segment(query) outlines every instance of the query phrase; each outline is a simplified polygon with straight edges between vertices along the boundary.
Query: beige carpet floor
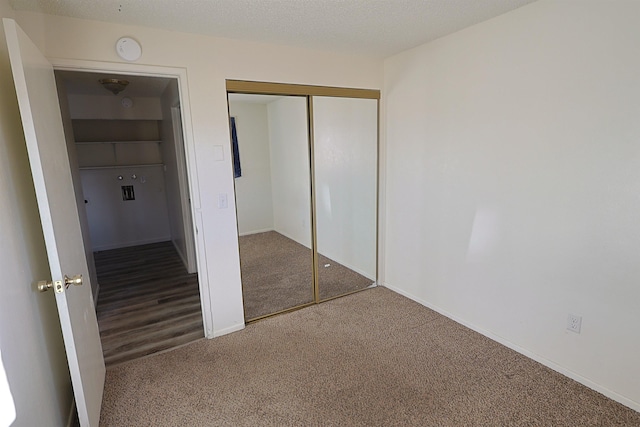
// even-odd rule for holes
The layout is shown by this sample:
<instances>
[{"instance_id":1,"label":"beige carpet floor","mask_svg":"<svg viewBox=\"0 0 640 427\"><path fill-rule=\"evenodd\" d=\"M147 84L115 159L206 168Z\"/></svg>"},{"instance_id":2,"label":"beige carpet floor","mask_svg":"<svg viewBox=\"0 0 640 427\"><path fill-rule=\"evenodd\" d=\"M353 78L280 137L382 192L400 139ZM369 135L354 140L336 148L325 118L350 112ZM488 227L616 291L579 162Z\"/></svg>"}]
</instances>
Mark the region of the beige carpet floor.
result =
<instances>
[{"instance_id":1,"label":"beige carpet floor","mask_svg":"<svg viewBox=\"0 0 640 427\"><path fill-rule=\"evenodd\" d=\"M243 236L239 238L241 268L245 319L249 320L274 313L314 301L313 292L313 276L312 253L310 249L274 231ZM320 254L319 284L320 298L323 300L358 290L367 288L373 281L331 259Z\"/></svg>"},{"instance_id":2,"label":"beige carpet floor","mask_svg":"<svg viewBox=\"0 0 640 427\"><path fill-rule=\"evenodd\" d=\"M129 362L108 369L100 426L512 426L640 426L640 414L603 396L392 291L379 287L301 310L259 321L238 332L211 340L201 340L172 351Z\"/></svg>"}]
</instances>

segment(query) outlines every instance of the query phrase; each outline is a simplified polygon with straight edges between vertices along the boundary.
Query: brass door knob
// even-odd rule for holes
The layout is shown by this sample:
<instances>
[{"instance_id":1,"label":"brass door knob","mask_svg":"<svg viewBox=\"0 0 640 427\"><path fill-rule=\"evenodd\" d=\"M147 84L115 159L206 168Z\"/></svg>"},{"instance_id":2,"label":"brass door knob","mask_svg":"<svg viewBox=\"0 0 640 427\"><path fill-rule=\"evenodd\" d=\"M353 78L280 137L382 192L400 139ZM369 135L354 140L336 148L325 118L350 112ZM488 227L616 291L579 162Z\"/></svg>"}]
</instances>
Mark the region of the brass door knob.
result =
<instances>
[{"instance_id":1,"label":"brass door knob","mask_svg":"<svg viewBox=\"0 0 640 427\"><path fill-rule=\"evenodd\" d=\"M37 289L41 292L45 292L54 287L56 293L61 293L70 286L73 285L78 286L82 285L83 281L82 275L79 274L72 277L64 276L64 281L39 281L37 285Z\"/></svg>"},{"instance_id":2,"label":"brass door knob","mask_svg":"<svg viewBox=\"0 0 640 427\"><path fill-rule=\"evenodd\" d=\"M82 275L78 274L70 278L69 277L65 275L64 280L67 288L71 285L79 286L82 285L83 281Z\"/></svg>"},{"instance_id":3,"label":"brass door knob","mask_svg":"<svg viewBox=\"0 0 640 427\"><path fill-rule=\"evenodd\" d=\"M37 289L41 292L45 292L51 288L53 287L53 282L49 281L39 281L37 285Z\"/></svg>"}]
</instances>

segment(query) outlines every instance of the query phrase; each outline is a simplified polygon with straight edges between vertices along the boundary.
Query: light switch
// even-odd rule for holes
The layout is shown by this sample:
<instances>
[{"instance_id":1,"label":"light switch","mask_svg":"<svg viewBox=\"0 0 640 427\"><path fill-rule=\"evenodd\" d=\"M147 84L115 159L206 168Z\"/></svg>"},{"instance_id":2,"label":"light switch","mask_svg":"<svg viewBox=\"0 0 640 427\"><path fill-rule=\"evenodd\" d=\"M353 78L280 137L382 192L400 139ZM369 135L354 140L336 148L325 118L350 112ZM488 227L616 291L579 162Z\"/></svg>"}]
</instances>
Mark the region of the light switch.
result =
<instances>
[{"instance_id":1,"label":"light switch","mask_svg":"<svg viewBox=\"0 0 640 427\"><path fill-rule=\"evenodd\" d=\"M220 209L224 209L228 208L228 198L226 193L221 193L219 194L218 203L218 208Z\"/></svg>"},{"instance_id":2,"label":"light switch","mask_svg":"<svg viewBox=\"0 0 640 427\"><path fill-rule=\"evenodd\" d=\"M214 145L213 148L213 156L215 161L223 161L224 159L224 153L223 146L219 145Z\"/></svg>"}]
</instances>

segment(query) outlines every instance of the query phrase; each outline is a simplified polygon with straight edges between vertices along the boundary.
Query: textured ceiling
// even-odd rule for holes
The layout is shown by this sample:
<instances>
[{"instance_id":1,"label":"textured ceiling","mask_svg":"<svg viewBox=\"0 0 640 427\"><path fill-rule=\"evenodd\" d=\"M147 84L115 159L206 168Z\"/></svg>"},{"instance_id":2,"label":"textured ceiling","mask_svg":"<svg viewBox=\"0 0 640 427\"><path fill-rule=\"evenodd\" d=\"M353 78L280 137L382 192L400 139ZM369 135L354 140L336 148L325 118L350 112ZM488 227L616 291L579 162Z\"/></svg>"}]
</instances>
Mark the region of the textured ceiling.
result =
<instances>
[{"instance_id":1,"label":"textured ceiling","mask_svg":"<svg viewBox=\"0 0 640 427\"><path fill-rule=\"evenodd\" d=\"M204 34L220 37L248 40L357 54L386 57L435 39L533 2L535 0L9 0L14 9L35 11L50 14L118 23L160 28L177 31Z\"/></svg>"}]
</instances>

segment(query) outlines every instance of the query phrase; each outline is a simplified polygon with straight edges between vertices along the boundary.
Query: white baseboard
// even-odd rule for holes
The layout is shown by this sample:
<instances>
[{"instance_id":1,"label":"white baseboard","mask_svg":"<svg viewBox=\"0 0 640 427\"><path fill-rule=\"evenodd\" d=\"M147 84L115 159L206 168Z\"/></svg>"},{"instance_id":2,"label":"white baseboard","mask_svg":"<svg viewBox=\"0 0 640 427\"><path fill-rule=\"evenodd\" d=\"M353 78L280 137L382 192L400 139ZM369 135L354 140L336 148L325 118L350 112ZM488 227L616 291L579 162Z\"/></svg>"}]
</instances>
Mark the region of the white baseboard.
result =
<instances>
[{"instance_id":1,"label":"white baseboard","mask_svg":"<svg viewBox=\"0 0 640 427\"><path fill-rule=\"evenodd\" d=\"M189 264L186 255L184 254L176 243L175 240L172 239L171 241L175 249L183 263L188 272L189 269Z\"/></svg>"},{"instance_id":2,"label":"white baseboard","mask_svg":"<svg viewBox=\"0 0 640 427\"><path fill-rule=\"evenodd\" d=\"M171 236L160 237L151 239L137 240L139 241L124 242L113 244L97 246L92 246L92 251L95 252L107 250L116 249L134 246L163 242L167 241L171 241Z\"/></svg>"},{"instance_id":3,"label":"white baseboard","mask_svg":"<svg viewBox=\"0 0 640 427\"><path fill-rule=\"evenodd\" d=\"M243 232L238 234L240 237L249 235L258 234L271 231L275 231L274 230L273 228L267 228L269 229L264 229L248 231Z\"/></svg>"},{"instance_id":4,"label":"white baseboard","mask_svg":"<svg viewBox=\"0 0 640 427\"><path fill-rule=\"evenodd\" d=\"M636 411L640 412L640 403L619 394L603 386L552 361L530 351L504 338L489 331L472 324L456 316L441 308L385 282L381 285L447 317L464 326L469 328L533 360L602 394L609 398L622 404Z\"/></svg>"},{"instance_id":5,"label":"white baseboard","mask_svg":"<svg viewBox=\"0 0 640 427\"><path fill-rule=\"evenodd\" d=\"M306 248L311 249L311 242L307 243L301 241L285 232L280 230L274 229L275 232L293 241L306 247ZM309 236L309 239L311 239L311 236Z\"/></svg>"},{"instance_id":6,"label":"white baseboard","mask_svg":"<svg viewBox=\"0 0 640 427\"><path fill-rule=\"evenodd\" d=\"M306 247L310 249L308 245L296 239L284 232L280 230L270 229L266 229L262 230L258 230L241 233L239 233L239 237L273 231L289 239ZM337 255L336 257L322 253L322 255L338 263L347 268L352 270L361 275L364 276L373 281L376 279L370 276L370 274L361 269L357 267L341 261L337 261Z\"/></svg>"},{"instance_id":7,"label":"white baseboard","mask_svg":"<svg viewBox=\"0 0 640 427\"><path fill-rule=\"evenodd\" d=\"M328 258L353 271L375 282L375 278L372 278L370 274L359 268L350 264L345 262L339 261L336 259L337 257L330 256L323 253L319 253L319 254ZM324 266L320 265L319 268Z\"/></svg>"},{"instance_id":8,"label":"white baseboard","mask_svg":"<svg viewBox=\"0 0 640 427\"><path fill-rule=\"evenodd\" d=\"M235 325L219 330L214 329L212 337L208 336L207 338L215 338L241 330L245 328L245 324L243 323Z\"/></svg>"}]
</instances>

